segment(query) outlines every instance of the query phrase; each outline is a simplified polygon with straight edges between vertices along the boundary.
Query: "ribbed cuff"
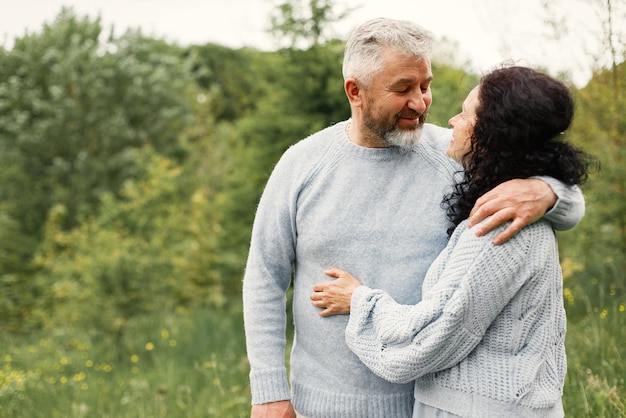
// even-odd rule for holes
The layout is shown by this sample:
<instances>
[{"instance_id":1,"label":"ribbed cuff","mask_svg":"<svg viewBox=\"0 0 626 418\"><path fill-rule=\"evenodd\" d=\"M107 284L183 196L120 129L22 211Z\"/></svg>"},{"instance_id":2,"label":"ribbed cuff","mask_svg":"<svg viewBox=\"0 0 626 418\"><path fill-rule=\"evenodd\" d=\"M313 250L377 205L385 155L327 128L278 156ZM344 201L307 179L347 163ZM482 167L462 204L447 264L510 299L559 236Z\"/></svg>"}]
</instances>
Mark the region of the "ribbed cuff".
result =
<instances>
[{"instance_id":1,"label":"ribbed cuff","mask_svg":"<svg viewBox=\"0 0 626 418\"><path fill-rule=\"evenodd\" d=\"M251 371L250 376L250 386L252 397L252 404L259 404L291 399L291 395L285 367L280 369L275 369L256 371Z\"/></svg>"},{"instance_id":2,"label":"ribbed cuff","mask_svg":"<svg viewBox=\"0 0 626 418\"><path fill-rule=\"evenodd\" d=\"M536 176L535 178L542 180L550 186L553 191L557 196L557 200L554 206L544 215L545 219L552 223L553 228L560 231L564 231L574 228L582 218L585 212L585 202L580 190L577 186L567 186L561 182L553 178L545 176Z\"/></svg>"}]
</instances>

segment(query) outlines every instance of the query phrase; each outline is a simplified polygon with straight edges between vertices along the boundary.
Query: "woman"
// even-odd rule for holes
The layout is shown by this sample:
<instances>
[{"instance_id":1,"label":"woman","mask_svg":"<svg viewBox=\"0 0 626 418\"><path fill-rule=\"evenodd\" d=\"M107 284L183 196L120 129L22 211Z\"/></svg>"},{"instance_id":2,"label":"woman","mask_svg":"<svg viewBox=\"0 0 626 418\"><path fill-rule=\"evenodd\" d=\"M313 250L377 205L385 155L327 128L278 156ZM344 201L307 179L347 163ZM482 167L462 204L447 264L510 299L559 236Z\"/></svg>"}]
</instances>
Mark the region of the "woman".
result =
<instances>
[{"instance_id":1,"label":"woman","mask_svg":"<svg viewBox=\"0 0 626 418\"><path fill-rule=\"evenodd\" d=\"M526 227L507 243L496 246L491 241L505 226L479 238L466 225L470 211L478 197L504 181L535 176L551 176L569 185L583 183L593 162L586 154L563 141L563 133L571 123L574 107L570 92L561 82L525 67L508 67L489 72L465 100L462 112L449 120L454 133L447 153L465 169L463 178L444 199L452 224L449 243L430 268L424 281L422 302L412 306L397 304L385 291L369 289L343 270L333 269L325 272L338 280L315 285L311 299L323 316L351 312L346 334L347 345L374 373L391 382L408 382L416 379L414 417L513 417L560 417L564 416L561 399L566 365L564 341L566 321L562 298L562 278L555 235L549 223L542 220Z\"/></svg>"}]
</instances>

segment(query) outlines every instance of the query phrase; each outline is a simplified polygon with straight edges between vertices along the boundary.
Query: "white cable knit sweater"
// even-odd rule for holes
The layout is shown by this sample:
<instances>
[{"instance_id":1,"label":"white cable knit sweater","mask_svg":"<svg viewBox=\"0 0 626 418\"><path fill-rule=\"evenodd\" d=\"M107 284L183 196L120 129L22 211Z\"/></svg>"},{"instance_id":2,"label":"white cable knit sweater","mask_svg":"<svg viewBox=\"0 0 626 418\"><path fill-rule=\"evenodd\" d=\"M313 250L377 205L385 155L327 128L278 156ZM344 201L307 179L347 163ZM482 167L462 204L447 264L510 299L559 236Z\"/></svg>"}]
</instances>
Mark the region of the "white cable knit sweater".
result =
<instances>
[{"instance_id":1,"label":"white cable knit sweater","mask_svg":"<svg viewBox=\"0 0 626 418\"><path fill-rule=\"evenodd\" d=\"M465 417L563 417L561 398L566 369L565 336L566 320L562 297L562 279L556 239L549 223L540 221L525 228L507 243L496 247L490 242L502 227L484 237L476 237L464 222L458 226L446 248L434 262L424 280L422 301L415 305L400 305L383 291L362 286L353 293L350 319L346 332L346 341L351 350L377 375L392 382L402 383L416 379L415 397L418 402Z\"/></svg>"}]
</instances>

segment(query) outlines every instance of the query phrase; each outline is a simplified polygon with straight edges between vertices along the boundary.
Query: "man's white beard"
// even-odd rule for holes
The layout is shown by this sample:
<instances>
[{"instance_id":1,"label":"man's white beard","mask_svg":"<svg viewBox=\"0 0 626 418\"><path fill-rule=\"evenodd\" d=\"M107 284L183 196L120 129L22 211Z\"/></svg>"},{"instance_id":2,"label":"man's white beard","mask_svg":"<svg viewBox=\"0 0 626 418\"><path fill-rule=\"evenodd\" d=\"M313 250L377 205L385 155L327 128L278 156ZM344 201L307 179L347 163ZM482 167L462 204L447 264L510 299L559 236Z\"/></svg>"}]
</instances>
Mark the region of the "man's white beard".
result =
<instances>
[{"instance_id":1,"label":"man's white beard","mask_svg":"<svg viewBox=\"0 0 626 418\"><path fill-rule=\"evenodd\" d=\"M415 144L420 140L423 129L423 124L420 124L416 129L412 130L407 130L395 129L385 134L385 140L391 145L400 147L406 150L411 150Z\"/></svg>"}]
</instances>

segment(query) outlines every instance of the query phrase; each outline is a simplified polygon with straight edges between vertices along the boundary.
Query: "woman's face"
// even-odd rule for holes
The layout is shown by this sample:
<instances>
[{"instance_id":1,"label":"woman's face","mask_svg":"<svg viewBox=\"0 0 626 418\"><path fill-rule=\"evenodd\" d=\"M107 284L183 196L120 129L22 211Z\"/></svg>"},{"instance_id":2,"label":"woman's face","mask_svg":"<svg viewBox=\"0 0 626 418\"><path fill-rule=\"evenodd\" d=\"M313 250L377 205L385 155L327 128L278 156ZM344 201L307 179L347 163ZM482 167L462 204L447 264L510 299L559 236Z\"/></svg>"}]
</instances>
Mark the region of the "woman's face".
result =
<instances>
[{"instance_id":1,"label":"woman's face","mask_svg":"<svg viewBox=\"0 0 626 418\"><path fill-rule=\"evenodd\" d=\"M471 148L471 138L476 120L476 110L479 103L478 97L479 85L469 93L462 106L462 112L453 117L449 120L449 124L453 129L452 138L448 148L445 153L463 167L463 159L467 156Z\"/></svg>"}]
</instances>

